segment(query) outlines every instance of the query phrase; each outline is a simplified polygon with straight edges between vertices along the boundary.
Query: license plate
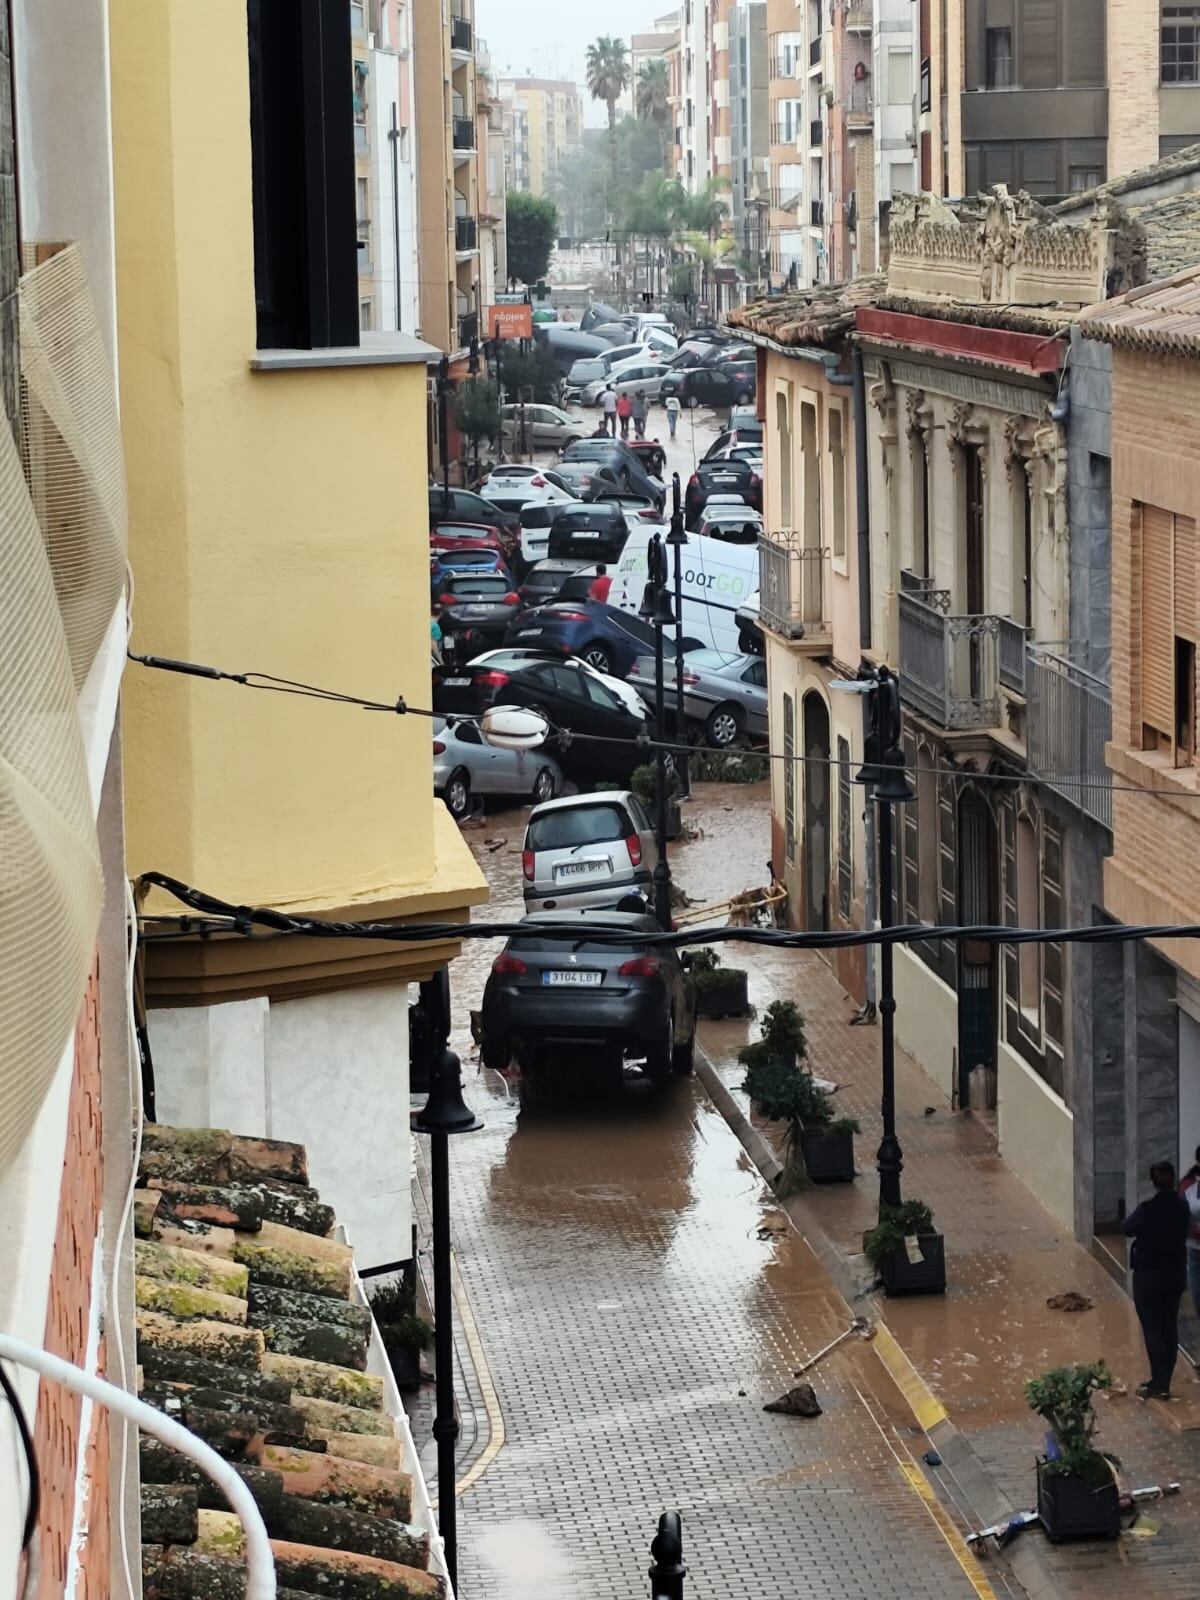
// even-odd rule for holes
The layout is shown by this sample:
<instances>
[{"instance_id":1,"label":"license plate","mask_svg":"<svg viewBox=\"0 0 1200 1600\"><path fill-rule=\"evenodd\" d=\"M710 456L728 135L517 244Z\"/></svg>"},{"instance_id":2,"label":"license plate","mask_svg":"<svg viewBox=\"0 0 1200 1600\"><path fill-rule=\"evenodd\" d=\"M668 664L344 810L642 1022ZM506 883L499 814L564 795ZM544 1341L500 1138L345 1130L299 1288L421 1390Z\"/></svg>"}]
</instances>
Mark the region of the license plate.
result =
<instances>
[{"instance_id":1,"label":"license plate","mask_svg":"<svg viewBox=\"0 0 1200 1600\"><path fill-rule=\"evenodd\" d=\"M544 630L540 627L522 629L517 633L516 637L520 639L534 638L541 635Z\"/></svg>"},{"instance_id":2,"label":"license plate","mask_svg":"<svg viewBox=\"0 0 1200 1600\"><path fill-rule=\"evenodd\" d=\"M468 618L481 618L490 616L495 608L485 605L468 605L460 608L459 615Z\"/></svg>"},{"instance_id":3,"label":"license plate","mask_svg":"<svg viewBox=\"0 0 1200 1600\"><path fill-rule=\"evenodd\" d=\"M542 972L542 982L544 986L567 986L571 987L588 986L600 986L602 979L601 971L581 970L553 970Z\"/></svg>"},{"instance_id":4,"label":"license plate","mask_svg":"<svg viewBox=\"0 0 1200 1600\"><path fill-rule=\"evenodd\" d=\"M469 687L471 682L470 677L447 677L442 680L443 686L450 687Z\"/></svg>"},{"instance_id":5,"label":"license plate","mask_svg":"<svg viewBox=\"0 0 1200 1600\"><path fill-rule=\"evenodd\" d=\"M564 863L555 867L555 879L585 876L611 872L612 863L608 857L603 859L591 859L578 862Z\"/></svg>"}]
</instances>

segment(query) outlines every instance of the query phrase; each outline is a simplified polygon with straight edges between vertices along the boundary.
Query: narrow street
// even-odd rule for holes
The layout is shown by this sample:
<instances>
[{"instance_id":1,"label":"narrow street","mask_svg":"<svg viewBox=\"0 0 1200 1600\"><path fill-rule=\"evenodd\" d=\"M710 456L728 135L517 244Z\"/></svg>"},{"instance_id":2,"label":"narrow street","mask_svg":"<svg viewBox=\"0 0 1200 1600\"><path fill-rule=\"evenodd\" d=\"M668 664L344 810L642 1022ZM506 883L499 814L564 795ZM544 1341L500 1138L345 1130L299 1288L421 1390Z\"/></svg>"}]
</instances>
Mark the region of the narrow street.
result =
<instances>
[{"instance_id":1,"label":"narrow street","mask_svg":"<svg viewBox=\"0 0 1200 1600\"><path fill-rule=\"evenodd\" d=\"M727 1126L695 1081L679 1080L660 1096L634 1076L619 1096L598 1101L593 1092L526 1109L498 1074L482 1073L467 1027L452 1041L462 1057L468 1097L486 1123L485 1131L452 1143L453 1225L462 1284L495 1389L504 1442L495 1450L496 1418L469 1401L476 1381L467 1375L460 1476L474 1477L460 1499L460 1579L466 1596L517 1600L535 1584L564 1596L629 1596L644 1592L649 1543L661 1509L683 1512L689 1594L731 1600L737 1596L966 1596L994 1591L976 1586L920 1489L917 1434L906 1406L870 1349L858 1340L841 1348L812 1374L824 1414L815 1421L765 1414L762 1407L791 1387L793 1369L842 1330L849 1315L820 1264L781 1213ZM746 886L768 855L767 788L707 785L688 811L703 835L673 852L675 876L694 901L708 903ZM519 915L521 811L490 816L467 832L493 887L488 916ZM455 1014L462 1024L479 999L495 947L477 943L455 964Z\"/></svg>"}]
</instances>

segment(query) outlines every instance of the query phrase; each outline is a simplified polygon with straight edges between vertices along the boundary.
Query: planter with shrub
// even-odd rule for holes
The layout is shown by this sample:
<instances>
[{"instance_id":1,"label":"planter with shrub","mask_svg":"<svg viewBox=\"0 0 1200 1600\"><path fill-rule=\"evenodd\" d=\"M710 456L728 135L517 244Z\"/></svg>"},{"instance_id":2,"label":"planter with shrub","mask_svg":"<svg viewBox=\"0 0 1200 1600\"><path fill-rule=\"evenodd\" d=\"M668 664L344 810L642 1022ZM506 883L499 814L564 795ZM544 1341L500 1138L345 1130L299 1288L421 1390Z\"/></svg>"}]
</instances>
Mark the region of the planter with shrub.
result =
<instances>
[{"instance_id":1,"label":"planter with shrub","mask_svg":"<svg viewBox=\"0 0 1200 1600\"><path fill-rule=\"evenodd\" d=\"M1116 1458L1095 1448L1092 1439L1096 1424L1093 1402L1095 1392L1111 1387L1112 1376L1105 1362L1053 1368L1025 1384L1027 1403L1049 1424L1046 1455L1037 1461L1037 1513L1050 1540L1118 1537L1121 1531L1119 1490L1114 1471Z\"/></svg>"},{"instance_id":2,"label":"planter with shrub","mask_svg":"<svg viewBox=\"0 0 1200 1600\"><path fill-rule=\"evenodd\" d=\"M629 786L641 801L653 824L657 827L657 765L647 763L634 768ZM667 795L667 840L677 840L682 831L682 814L678 797L680 784L678 775L672 766L666 771Z\"/></svg>"},{"instance_id":3,"label":"planter with shrub","mask_svg":"<svg viewBox=\"0 0 1200 1600\"><path fill-rule=\"evenodd\" d=\"M811 1182L818 1183L854 1181L855 1171L853 1136L860 1130L857 1121L851 1117L831 1120L827 1125L806 1127L802 1133L801 1144L805 1169Z\"/></svg>"},{"instance_id":4,"label":"planter with shrub","mask_svg":"<svg viewBox=\"0 0 1200 1600\"><path fill-rule=\"evenodd\" d=\"M689 965L696 994L696 1012L698 1017L713 1018L741 1017L749 1014L748 975L746 970L722 966L718 952L710 947L704 947L693 952Z\"/></svg>"},{"instance_id":5,"label":"planter with shrub","mask_svg":"<svg viewBox=\"0 0 1200 1600\"><path fill-rule=\"evenodd\" d=\"M370 1308L380 1331L380 1335L398 1388L402 1391L417 1389L421 1381L420 1358L433 1344L433 1327L416 1309L415 1284L404 1276L380 1286L369 1296Z\"/></svg>"},{"instance_id":6,"label":"planter with shrub","mask_svg":"<svg viewBox=\"0 0 1200 1600\"><path fill-rule=\"evenodd\" d=\"M739 1051L739 1061L747 1068L744 1088L763 1117L785 1122L783 1184L791 1185L803 1169L812 1182L852 1181L855 1175L853 1137L859 1126L852 1118L834 1119L828 1096L815 1083L810 1072L801 1065L806 1049L802 1016L792 1002L773 1002L767 1009L761 1027L762 1038Z\"/></svg>"},{"instance_id":7,"label":"planter with shrub","mask_svg":"<svg viewBox=\"0 0 1200 1600\"><path fill-rule=\"evenodd\" d=\"M932 1212L922 1201L906 1201L898 1207L885 1207L877 1224L864 1237L864 1252L877 1273L888 1295L944 1293L946 1285L944 1238L934 1227ZM908 1242L915 1239L915 1258L910 1257Z\"/></svg>"}]
</instances>

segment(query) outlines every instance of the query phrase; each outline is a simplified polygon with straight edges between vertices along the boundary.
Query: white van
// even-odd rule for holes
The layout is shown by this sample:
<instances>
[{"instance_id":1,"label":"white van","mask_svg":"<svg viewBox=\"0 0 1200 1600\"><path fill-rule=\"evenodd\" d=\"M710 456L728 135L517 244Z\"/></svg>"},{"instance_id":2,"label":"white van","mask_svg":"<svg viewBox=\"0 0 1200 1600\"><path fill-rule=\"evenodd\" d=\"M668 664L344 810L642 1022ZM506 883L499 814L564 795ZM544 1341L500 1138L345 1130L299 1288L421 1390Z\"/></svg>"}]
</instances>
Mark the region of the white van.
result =
<instances>
[{"instance_id":1,"label":"white van","mask_svg":"<svg viewBox=\"0 0 1200 1600\"><path fill-rule=\"evenodd\" d=\"M682 613L685 632L703 641L704 646L731 655L740 652L737 612L759 589L758 551L755 544L732 544L720 539L692 534L682 552ZM661 529L632 527L617 565L609 595L609 605L637 615L643 598L647 574L647 551L650 538Z\"/></svg>"}]
</instances>

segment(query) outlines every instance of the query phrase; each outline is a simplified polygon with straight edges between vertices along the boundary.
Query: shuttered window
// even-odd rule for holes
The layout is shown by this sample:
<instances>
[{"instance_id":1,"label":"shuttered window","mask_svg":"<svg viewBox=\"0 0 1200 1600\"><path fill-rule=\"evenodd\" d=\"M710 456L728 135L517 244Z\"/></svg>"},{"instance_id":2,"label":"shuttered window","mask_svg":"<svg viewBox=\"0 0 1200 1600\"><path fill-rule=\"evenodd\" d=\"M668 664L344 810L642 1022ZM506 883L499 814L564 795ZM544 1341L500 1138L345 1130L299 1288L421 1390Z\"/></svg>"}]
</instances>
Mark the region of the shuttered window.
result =
<instances>
[{"instance_id":1,"label":"shuttered window","mask_svg":"<svg viewBox=\"0 0 1200 1600\"><path fill-rule=\"evenodd\" d=\"M1174 631L1177 636L1193 643L1197 642L1196 576L1197 541L1195 520L1177 514L1174 519L1174 553L1173 566L1174 586L1173 605Z\"/></svg>"},{"instance_id":2,"label":"shuttered window","mask_svg":"<svg viewBox=\"0 0 1200 1600\"><path fill-rule=\"evenodd\" d=\"M1171 513L1160 508L1147 505L1141 507L1142 590L1141 601L1141 652L1142 674L1141 721L1169 740L1174 719L1173 540L1173 519Z\"/></svg>"},{"instance_id":3,"label":"shuttered window","mask_svg":"<svg viewBox=\"0 0 1200 1600\"><path fill-rule=\"evenodd\" d=\"M796 857L795 794L795 731L794 698L786 693L783 698L784 811L785 850L788 861L794 862Z\"/></svg>"},{"instance_id":4,"label":"shuttered window","mask_svg":"<svg viewBox=\"0 0 1200 1600\"><path fill-rule=\"evenodd\" d=\"M1058 87L1059 80L1058 32L1059 28L1059 0L1021 0L1019 23L1019 86L1025 89Z\"/></svg>"}]
</instances>

